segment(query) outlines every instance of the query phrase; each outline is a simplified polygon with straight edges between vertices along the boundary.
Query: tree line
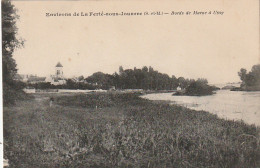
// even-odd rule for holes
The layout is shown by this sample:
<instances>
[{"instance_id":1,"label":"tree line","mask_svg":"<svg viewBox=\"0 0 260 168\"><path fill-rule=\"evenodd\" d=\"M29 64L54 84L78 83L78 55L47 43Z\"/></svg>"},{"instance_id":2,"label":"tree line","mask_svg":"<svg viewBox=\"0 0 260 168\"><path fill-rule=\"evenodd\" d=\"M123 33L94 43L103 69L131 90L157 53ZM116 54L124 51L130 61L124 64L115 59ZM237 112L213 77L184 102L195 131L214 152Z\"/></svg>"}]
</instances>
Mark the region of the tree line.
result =
<instances>
[{"instance_id":1,"label":"tree line","mask_svg":"<svg viewBox=\"0 0 260 168\"><path fill-rule=\"evenodd\" d=\"M85 81L92 84L96 84L99 88L104 89L108 89L112 87L116 89L132 89L155 90L175 90L178 86L183 89L187 87L192 81L195 81L192 79L186 79L183 77L176 78L173 74L171 77L167 74L158 72L159 71L155 70L150 66L149 67L145 66L139 69L138 68L130 69L124 69L121 65L119 68L119 73L116 72L111 75L112 74L106 74L101 72L97 72L86 78L85 77Z\"/></svg>"},{"instance_id":2,"label":"tree line","mask_svg":"<svg viewBox=\"0 0 260 168\"><path fill-rule=\"evenodd\" d=\"M143 68L139 69L136 68L132 69L125 69L125 71L121 65L119 68L119 73L115 72L115 73L111 75L109 74L105 74L101 72L94 73L94 74L86 78L85 80L90 83L95 83L106 88L113 86L117 89L135 89L154 90L169 90L176 89L178 85L178 79L174 76L170 77L166 74L161 73L155 70L151 67L144 66Z\"/></svg>"},{"instance_id":3,"label":"tree line","mask_svg":"<svg viewBox=\"0 0 260 168\"><path fill-rule=\"evenodd\" d=\"M121 65L119 71L112 74L109 74L101 72L96 72L89 76L85 78L82 76L78 77L77 80L67 79L66 84L60 85L53 85L50 83L39 83L31 84L29 83L25 84L25 87L32 87L38 89L91 89L89 90L98 89L106 89L104 90L113 89L121 90L126 89L132 89L155 90L175 90L179 86L182 90L188 87L195 79L186 79L183 77L176 78L173 74L171 77L167 74L161 73L153 69L150 65L150 67L145 66L139 69L138 68L130 69L125 69L125 71ZM200 79L202 82L203 80L207 83L207 79Z\"/></svg>"}]
</instances>

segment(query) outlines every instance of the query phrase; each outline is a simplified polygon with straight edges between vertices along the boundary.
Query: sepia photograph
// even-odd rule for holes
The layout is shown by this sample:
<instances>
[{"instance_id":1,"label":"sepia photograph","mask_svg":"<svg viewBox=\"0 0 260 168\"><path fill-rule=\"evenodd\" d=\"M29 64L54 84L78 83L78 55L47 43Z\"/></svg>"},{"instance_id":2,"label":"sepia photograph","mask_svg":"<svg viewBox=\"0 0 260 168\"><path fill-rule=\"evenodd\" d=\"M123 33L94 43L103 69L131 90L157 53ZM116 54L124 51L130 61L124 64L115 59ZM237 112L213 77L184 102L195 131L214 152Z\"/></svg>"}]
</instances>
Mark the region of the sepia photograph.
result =
<instances>
[{"instance_id":1,"label":"sepia photograph","mask_svg":"<svg viewBox=\"0 0 260 168\"><path fill-rule=\"evenodd\" d=\"M156 0L58 0L54 1L44 0L39 1L25 0L1 0L2 58L1 97L1 116L0 161L3 168L161 168L260 168L260 95L259 0L254 0L216 0L212 1L200 0L164 0L160 1Z\"/></svg>"}]
</instances>

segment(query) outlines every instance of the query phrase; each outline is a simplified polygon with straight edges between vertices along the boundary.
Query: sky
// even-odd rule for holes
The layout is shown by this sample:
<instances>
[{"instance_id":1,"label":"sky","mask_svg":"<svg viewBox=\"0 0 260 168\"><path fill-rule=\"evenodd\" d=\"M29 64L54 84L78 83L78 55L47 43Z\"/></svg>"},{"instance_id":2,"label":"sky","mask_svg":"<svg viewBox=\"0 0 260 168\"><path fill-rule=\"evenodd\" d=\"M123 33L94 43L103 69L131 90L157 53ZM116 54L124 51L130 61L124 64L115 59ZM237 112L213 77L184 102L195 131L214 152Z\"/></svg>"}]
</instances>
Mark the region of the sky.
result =
<instances>
[{"instance_id":1,"label":"sky","mask_svg":"<svg viewBox=\"0 0 260 168\"><path fill-rule=\"evenodd\" d=\"M259 52L259 15L258 0L205 1L201 0L194 1L180 0L172 1L68 1L13 1L21 18L17 22L19 36L25 40L24 47L16 50L14 54L19 74L36 74L40 76L47 76L54 73L55 66L59 61L63 65L65 77L80 76L86 77L98 71L111 74L117 71L120 65L125 69L146 66L151 66L160 72L178 77L182 76L186 78L207 78L210 83L238 82L239 78L237 74L241 67L250 70L253 65L260 63ZM190 16L183 15L175 16L170 15L164 16L150 16L86 17L46 17L46 13L102 12L141 12L164 11L168 12L177 11L224 11L224 15Z\"/></svg>"}]
</instances>

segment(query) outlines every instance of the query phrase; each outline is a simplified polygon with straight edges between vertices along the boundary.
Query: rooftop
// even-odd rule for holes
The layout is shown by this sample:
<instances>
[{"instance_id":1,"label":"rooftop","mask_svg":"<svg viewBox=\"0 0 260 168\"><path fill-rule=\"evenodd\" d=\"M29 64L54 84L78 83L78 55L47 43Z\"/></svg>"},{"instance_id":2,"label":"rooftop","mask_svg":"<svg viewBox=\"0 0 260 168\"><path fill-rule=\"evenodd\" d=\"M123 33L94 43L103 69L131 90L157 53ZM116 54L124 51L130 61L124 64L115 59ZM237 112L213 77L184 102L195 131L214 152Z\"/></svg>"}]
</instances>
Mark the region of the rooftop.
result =
<instances>
[{"instance_id":1,"label":"rooftop","mask_svg":"<svg viewBox=\"0 0 260 168\"><path fill-rule=\"evenodd\" d=\"M57 67L63 67L59 61L56 66Z\"/></svg>"}]
</instances>

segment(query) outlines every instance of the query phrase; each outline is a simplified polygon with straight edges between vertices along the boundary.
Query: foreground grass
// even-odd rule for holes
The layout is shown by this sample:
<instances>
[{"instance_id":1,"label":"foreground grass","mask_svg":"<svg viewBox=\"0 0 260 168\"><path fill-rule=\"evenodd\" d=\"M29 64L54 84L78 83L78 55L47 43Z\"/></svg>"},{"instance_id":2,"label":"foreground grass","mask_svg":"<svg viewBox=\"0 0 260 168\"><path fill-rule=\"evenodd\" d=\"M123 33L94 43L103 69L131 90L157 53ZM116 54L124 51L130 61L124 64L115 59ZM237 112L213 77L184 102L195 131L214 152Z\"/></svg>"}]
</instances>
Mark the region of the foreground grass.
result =
<instances>
[{"instance_id":1,"label":"foreground grass","mask_svg":"<svg viewBox=\"0 0 260 168\"><path fill-rule=\"evenodd\" d=\"M4 107L4 138L5 156L9 159L10 167L87 167L233 167L240 168L259 167L258 157L260 157L259 142L259 128L247 125L241 122L226 121L206 112L198 112L177 106L171 106L166 103L160 102L154 102L142 99L134 94L93 93L88 95L82 94L72 94L68 95L48 94L35 95L35 99L19 101L15 107ZM49 99L52 95L55 99L53 107L49 107Z\"/></svg>"}]
</instances>

